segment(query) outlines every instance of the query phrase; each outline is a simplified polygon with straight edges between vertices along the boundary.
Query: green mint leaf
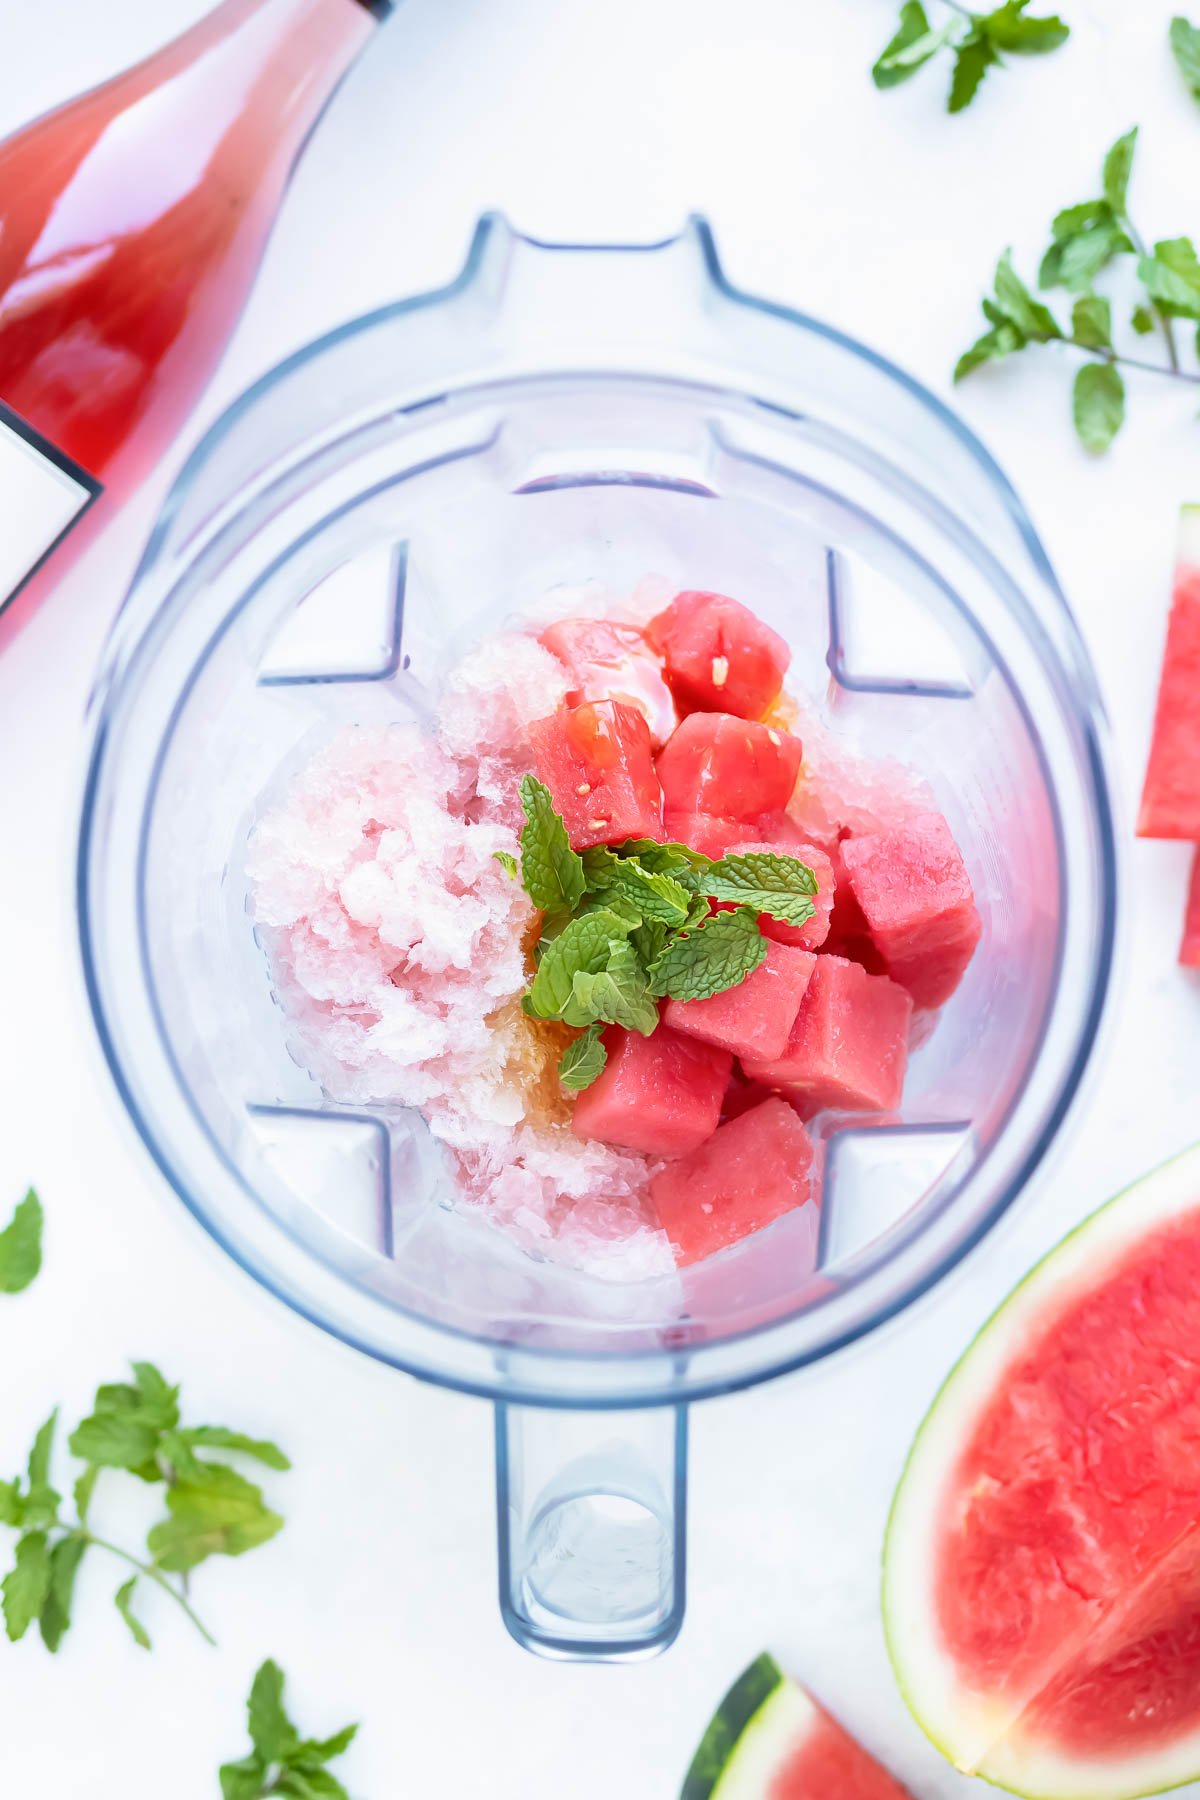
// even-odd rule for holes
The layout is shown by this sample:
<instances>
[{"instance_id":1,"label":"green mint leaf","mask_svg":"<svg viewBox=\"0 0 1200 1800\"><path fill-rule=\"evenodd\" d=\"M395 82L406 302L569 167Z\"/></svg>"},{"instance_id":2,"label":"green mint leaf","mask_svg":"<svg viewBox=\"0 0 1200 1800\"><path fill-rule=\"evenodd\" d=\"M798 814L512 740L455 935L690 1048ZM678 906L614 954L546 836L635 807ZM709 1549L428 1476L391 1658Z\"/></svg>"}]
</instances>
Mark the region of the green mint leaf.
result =
<instances>
[{"instance_id":1,"label":"green mint leaf","mask_svg":"<svg viewBox=\"0 0 1200 1800\"><path fill-rule=\"evenodd\" d=\"M1075 342L1086 347L1097 348L1111 348L1112 342L1111 306L1108 298L1090 293L1076 300L1072 312L1072 334Z\"/></svg>"},{"instance_id":2,"label":"green mint leaf","mask_svg":"<svg viewBox=\"0 0 1200 1800\"><path fill-rule=\"evenodd\" d=\"M816 877L811 869L796 859L785 855L766 852L728 855L714 865L707 878L707 890L716 899L738 901L778 920L798 926L812 918L815 910L813 899L817 891Z\"/></svg>"},{"instance_id":3,"label":"green mint leaf","mask_svg":"<svg viewBox=\"0 0 1200 1800\"><path fill-rule=\"evenodd\" d=\"M962 112L972 101L980 86L989 67L998 62L991 43L982 30L973 30L957 47L947 105L948 113L955 114Z\"/></svg>"},{"instance_id":4,"label":"green mint leaf","mask_svg":"<svg viewBox=\"0 0 1200 1800\"><path fill-rule=\"evenodd\" d=\"M12 1527L20 1526L23 1522L24 1512L24 1504L21 1492L21 1484L19 1480L0 1481L0 1524Z\"/></svg>"},{"instance_id":5,"label":"green mint leaf","mask_svg":"<svg viewBox=\"0 0 1200 1800\"><path fill-rule=\"evenodd\" d=\"M1097 453L1106 450L1123 422L1125 407L1125 392L1123 380L1117 368L1107 362L1093 362L1080 367L1075 379L1073 399L1073 413L1076 430L1081 441L1088 450Z\"/></svg>"},{"instance_id":6,"label":"green mint leaf","mask_svg":"<svg viewBox=\"0 0 1200 1800\"><path fill-rule=\"evenodd\" d=\"M642 962L647 969L655 962L665 947L669 934L667 927L658 920L651 920L644 923L630 933L630 941ZM704 908L707 912L707 901ZM689 922L691 917L689 909Z\"/></svg>"},{"instance_id":7,"label":"green mint leaf","mask_svg":"<svg viewBox=\"0 0 1200 1800\"><path fill-rule=\"evenodd\" d=\"M1126 212L1128 187L1131 176L1139 128L1134 127L1115 142L1106 155L1103 166L1103 195L1114 213L1124 217Z\"/></svg>"},{"instance_id":8,"label":"green mint leaf","mask_svg":"<svg viewBox=\"0 0 1200 1800\"><path fill-rule=\"evenodd\" d=\"M274 1660L266 1659L255 1674L247 1704L249 1733L256 1752L261 1759L269 1764L288 1761L299 1742L299 1735L287 1714L283 1700L285 1676Z\"/></svg>"},{"instance_id":9,"label":"green mint leaf","mask_svg":"<svg viewBox=\"0 0 1200 1800\"><path fill-rule=\"evenodd\" d=\"M181 1429L172 1435L189 1448L221 1448L247 1455L275 1470L286 1471L292 1467L290 1460L280 1448L269 1440L259 1440L221 1426L200 1425Z\"/></svg>"},{"instance_id":10,"label":"green mint leaf","mask_svg":"<svg viewBox=\"0 0 1200 1800\"><path fill-rule=\"evenodd\" d=\"M28 1460L28 1475L30 1487L43 1487L48 1484L58 1412L56 1407L38 1430Z\"/></svg>"},{"instance_id":11,"label":"green mint leaf","mask_svg":"<svg viewBox=\"0 0 1200 1800\"><path fill-rule=\"evenodd\" d=\"M582 860L571 848L565 825L555 808L549 789L532 775L526 773L519 786L526 822L520 834L522 882L533 904L545 912L572 911L583 896L585 885Z\"/></svg>"},{"instance_id":12,"label":"green mint leaf","mask_svg":"<svg viewBox=\"0 0 1200 1800\"><path fill-rule=\"evenodd\" d=\"M15 1209L10 1224L0 1232L0 1293L16 1294L29 1287L40 1271L42 1259L43 1209L36 1193L31 1187Z\"/></svg>"},{"instance_id":13,"label":"green mint leaf","mask_svg":"<svg viewBox=\"0 0 1200 1800\"><path fill-rule=\"evenodd\" d=\"M250 1755L240 1760L220 1765L219 1774L222 1800L262 1800L267 1784L269 1771L256 1756Z\"/></svg>"},{"instance_id":14,"label":"green mint leaf","mask_svg":"<svg viewBox=\"0 0 1200 1800\"><path fill-rule=\"evenodd\" d=\"M56 1408L38 1431L28 1459L28 1491L20 1503L21 1524L27 1528L49 1527L58 1523L59 1495L50 1484L49 1475L58 1414Z\"/></svg>"},{"instance_id":15,"label":"green mint leaf","mask_svg":"<svg viewBox=\"0 0 1200 1800\"><path fill-rule=\"evenodd\" d=\"M1153 332L1155 328L1155 321L1154 316L1150 309L1143 305L1139 305L1134 308L1130 321L1133 330L1139 335L1147 335Z\"/></svg>"},{"instance_id":16,"label":"green mint leaf","mask_svg":"<svg viewBox=\"0 0 1200 1800\"><path fill-rule=\"evenodd\" d=\"M1097 227L1107 227L1116 223L1112 208L1107 200L1091 200L1063 209L1052 219L1051 230L1054 242L1062 242Z\"/></svg>"},{"instance_id":17,"label":"green mint leaf","mask_svg":"<svg viewBox=\"0 0 1200 1800\"><path fill-rule=\"evenodd\" d=\"M1008 249L1001 258L997 266L994 279L995 300L1000 310L1028 340L1043 342L1060 339L1063 335L1051 311L1033 296L1012 267L1012 252Z\"/></svg>"},{"instance_id":18,"label":"green mint leaf","mask_svg":"<svg viewBox=\"0 0 1200 1800\"><path fill-rule=\"evenodd\" d=\"M631 931L642 923L641 910L637 905L614 887L587 893L576 912L575 919L581 918L598 911L613 911ZM556 928L549 937L558 936L570 921L564 918L556 922ZM550 941L544 936L543 942Z\"/></svg>"},{"instance_id":19,"label":"green mint leaf","mask_svg":"<svg viewBox=\"0 0 1200 1800\"><path fill-rule=\"evenodd\" d=\"M959 357L953 372L953 381L957 384L980 367L991 361L998 360L1025 347L1027 340L1009 321L985 333Z\"/></svg>"},{"instance_id":20,"label":"green mint leaf","mask_svg":"<svg viewBox=\"0 0 1200 1800\"><path fill-rule=\"evenodd\" d=\"M2 1585L3 1614L8 1638L14 1642L23 1637L29 1626L40 1615L49 1591L51 1568L47 1535L43 1530L25 1533L18 1541L14 1567L5 1578Z\"/></svg>"},{"instance_id":21,"label":"green mint leaf","mask_svg":"<svg viewBox=\"0 0 1200 1800\"><path fill-rule=\"evenodd\" d=\"M167 1572L187 1572L213 1554L237 1556L271 1539L282 1527L283 1519L266 1506L260 1489L224 1464L204 1464L202 1474L181 1478L167 1489L166 1500L169 1517L152 1527L147 1539L155 1562Z\"/></svg>"},{"instance_id":22,"label":"green mint leaf","mask_svg":"<svg viewBox=\"0 0 1200 1800\"><path fill-rule=\"evenodd\" d=\"M768 946L759 929L757 915L745 906L713 915L695 929L672 938L651 971L651 988L655 994L681 1000L705 998L739 984L763 962Z\"/></svg>"},{"instance_id":23,"label":"green mint leaf","mask_svg":"<svg viewBox=\"0 0 1200 1800\"><path fill-rule=\"evenodd\" d=\"M629 934L633 928L628 918L620 916L615 910L603 907L571 921L546 947L523 1004L533 1017L563 1018L574 996L573 982L576 972L597 972L607 966L613 944Z\"/></svg>"},{"instance_id":24,"label":"green mint leaf","mask_svg":"<svg viewBox=\"0 0 1200 1800\"><path fill-rule=\"evenodd\" d=\"M581 1036L566 1047L558 1064L558 1075L563 1086L574 1091L580 1091L589 1086L602 1073L607 1061L607 1052L601 1038L602 1026L597 1022L588 1026Z\"/></svg>"},{"instance_id":25,"label":"green mint leaf","mask_svg":"<svg viewBox=\"0 0 1200 1800\"><path fill-rule=\"evenodd\" d=\"M512 880L518 878L520 868L517 858L509 852L501 850L493 853L493 857Z\"/></svg>"},{"instance_id":26,"label":"green mint leaf","mask_svg":"<svg viewBox=\"0 0 1200 1800\"><path fill-rule=\"evenodd\" d=\"M670 927L677 927L686 919L690 897L690 890L671 875L646 869L637 857L614 858L610 866L597 870L594 876L590 871L588 877L605 897L618 894L637 910L640 918L658 920Z\"/></svg>"},{"instance_id":27,"label":"green mint leaf","mask_svg":"<svg viewBox=\"0 0 1200 1800\"><path fill-rule=\"evenodd\" d=\"M120 1615L137 1645L147 1651L151 1650L152 1646L151 1640L144 1627L132 1611L132 1600L139 1578L136 1574L125 1582L117 1591L114 1597L114 1602Z\"/></svg>"},{"instance_id":28,"label":"green mint leaf","mask_svg":"<svg viewBox=\"0 0 1200 1800\"><path fill-rule=\"evenodd\" d=\"M71 1434L68 1443L73 1454L89 1463L138 1472L152 1464L161 1434L156 1426L146 1423L132 1412L105 1411L88 1416Z\"/></svg>"},{"instance_id":29,"label":"green mint leaf","mask_svg":"<svg viewBox=\"0 0 1200 1800\"><path fill-rule=\"evenodd\" d=\"M74 1488L74 1500L78 1519L81 1525L86 1522L92 1496L100 1471L97 1465L88 1465L76 1481Z\"/></svg>"},{"instance_id":30,"label":"green mint leaf","mask_svg":"<svg viewBox=\"0 0 1200 1800\"><path fill-rule=\"evenodd\" d=\"M1193 242L1187 238L1182 237L1156 242L1152 255L1139 257L1138 274L1152 298L1183 316L1200 318L1200 267Z\"/></svg>"},{"instance_id":31,"label":"green mint leaf","mask_svg":"<svg viewBox=\"0 0 1200 1800\"><path fill-rule=\"evenodd\" d=\"M692 892L697 892L699 879L711 864L709 857L682 844L674 842L660 843L647 839L629 839L615 848L620 857L634 857L645 871L669 877Z\"/></svg>"},{"instance_id":32,"label":"green mint leaf","mask_svg":"<svg viewBox=\"0 0 1200 1800\"><path fill-rule=\"evenodd\" d=\"M908 79L940 46L940 41L925 49L933 33L923 6L915 0L906 0L900 9L898 29L881 53L872 68L872 79L877 89L886 90ZM916 46L916 60L910 59Z\"/></svg>"},{"instance_id":33,"label":"green mint leaf","mask_svg":"<svg viewBox=\"0 0 1200 1800\"><path fill-rule=\"evenodd\" d=\"M629 942L613 945L606 967L599 971L575 971L572 1001L562 1016L567 1024L588 1025L598 1021L615 1024L649 1037L659 1023L657 1007L650 995L646 972Z\"/></svg>"},{"instance_id":34,"label":"green mint leaf","mask_svg":"<svg viewBox=\"0 0 1200 1800\"><path fill-rule=\"evenodd\" d=\"M1102 225L1081 233L1057 246L1056 280L1042 285L1060 285L1073 293L1084 292L1090 287L1096 275L1118 255L1132 252L1134 246L1123 230L1116 223L1106 226Z\"/></svg>"},{"instance_id":35,"label":"green mint leaf","mask_svg":"<svg viewBox=\"0 0 1200 1800\"><path fill-rule=\"evenodd\" d=\"M273 1791L279 1795L288 1796L292 1800L349 1800L347 1789L332 1775L322 1768L302 1769L292 1767L282 1775Z\"/></svg>"},{"instance_id":36,"label":"green mint leaf","mask_svg":"<svg viewBox=\"0 0 1200 1800\"><path fill-rule=\"evenodd\" d=\"M1060 48L1070 36L1069 26L1058 16L1028 17L1024 11L1030 0L1007 0L1006 4L978 20L978 27L998 50L1023 55L1047 54Z\"/></svg>"},{"instance_id":37,"label":"green mint leaf","mask_svg":"<svg viewBox=\"0 0 1200 1800\"><path fill-rule=\"evenodd\" d=\"M323 1763L343 1754L354 1740L359 1729L358 1724L350 1724L328 1738L320 1740L310 1739L304 1740L299 1746L294 1761L301 1764L314 1762Z\"/></svg>"},{"instance_id":38,"label":"green mint leaf","mask_svg":"<svg viewBox=\"0 0 1200 1800\"><path fill-rule=\"evenodd\" d=\"M164 1430L172 1429L179 1422L179 1387L170 1385L156 1368L148 1362L136 1362L131 1365L134 1372L139 1400L139 1412L144 1420Z\"/></svg>"},{"instance_id":39,"label":"green mint leaf","mask_svg":"<svg viewBox=\"0 0 1200 1800\"><path fill-rule=\"evenodd\" d=\"M71 1622L71 1610L76 1573L87 1548L86 1539L73 1533L59 1539L50 1552L50 1570L47 1594L40 1614L39 1625L44 1644L51 1653L56 1652Z\"/></svg>"},{"instance_id":40,"label":"green mint leaf","mask_svg":"<svg viewBox=\"0 0 1200 1800\"><path fill-rule=\"evenodd\" d=\"M1169 31L1169 43L1177 65L1194 98L1200 101L1200 29L1193 25L1183 16L1177 16L1172 19Z\"/></svg>"}]
</instances>

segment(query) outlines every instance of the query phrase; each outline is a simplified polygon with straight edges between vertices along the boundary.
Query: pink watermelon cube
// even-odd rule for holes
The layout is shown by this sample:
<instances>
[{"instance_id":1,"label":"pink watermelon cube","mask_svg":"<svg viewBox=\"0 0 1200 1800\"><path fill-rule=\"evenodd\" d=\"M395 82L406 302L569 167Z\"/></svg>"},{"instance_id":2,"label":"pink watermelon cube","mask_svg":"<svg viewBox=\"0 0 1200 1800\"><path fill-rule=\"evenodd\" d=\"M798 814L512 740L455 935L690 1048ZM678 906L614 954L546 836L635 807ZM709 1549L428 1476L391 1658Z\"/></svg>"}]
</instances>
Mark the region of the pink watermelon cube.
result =
<instances>
[{"instance_id":1,"label":"pink watermelon cube","mask_svg":"<svg viewBox=\"0 0 1200 1800\"><path fill-rule=\"evenodd\" d=\"M564 708L528 727L537 775L550 792L565 823L572 847L578 850L631 837L661 836L662 794L653 764L650 730L643 712L625 702L608 700Z\"/></svg>"},{"instance_id":2,"label":"pink watermelon cube","mask_svg":"<svg viewBox=\"0 0 1200 1800\"><path fill-rule=\"evenodd\" d=\"M810 952L771 942L764 962L740 983L710 997L685 1001L669 1000L662 1014L669 1027L739 1055L769 1060L783 1053L817 959Z\"/></svg>"},{"instance_id":3,"label":"pink watermelon cube","mask_svg":"<svg viewBox=\"0 0 1200 1800\"><path fill-rule=\"evenodd\" d=\"M912 1010L911 996L887 977L870 975L858 964L831 954L819 954L787 1046L779 1059L742 1060L746 1076L795 1100L808 1117L826 1108L854 1111L893 1111L900 1103L907 1063L907 1033Z\"/></svg>"},{"instance_id":4,"label":"pink watermelon cube","mask_svg":"<svg viewBox=\"0 0 1200 1800\"><path fill-rule=\"evenodd\" d=\"M834 904L835 882L833 863L827 853L813 844L789 839L785 841L752 841L732 846L734 854L763 852L792 857L811 868L817 880L817 892L814 898L814 914L803 926L795 926L763 914L759 920L763 935L777 943L809 950L819 949L828 937Z\"/></svg>"},{"instance_id":5,"label":"pink watermelon cube","mask_svg":"<svg viewBox=\"0 0 1200 1800\"><path fill-rule=\"evenodd\" d=\"M638 708L646 718L654 745L664 744L678 720L673 699L664 679L659 659L641 630L630 624L605 619L569 618L554 622L540 633L540 642L563 662L574 682L565 699L571 708L587 701L618 700Z\"/></svg>"},{"instance_id":6,"label":"pink watermelon cube","mask_svg":"<svg viewBox=\"0 0 1200 1800\"><path fill-rule=\"evenodd\" d=\"M719 818L708 814L681 812L669 809L664 814L662 838L665 842L681 843L715 860L737 848L756 835L756 827L748 822Z\"/></svg>"},{"instance_id":7,"label":"pink watermelon cube","mask_svg":"<svg viewBox=\"0 0 1200 1800\"><path fill-rule=\"evenodd\" d=\"M612 1025L603 1033L608 1062L599 1077L576 1097L572 1121L574 1132L581 1138L596 1140L658 1156L671 1156L697 1148L716 1131L732 1064L731 1053L661 1025L648 1037Z\"/></svg>"},{"instance_id":8,"label":"pink watermelon cube","mask_svg":"<svg viewBox=\"0 0 1200 1800\"><path fill-rule=\"evenodd\" d=\"M1200 968L1200 847L1194 852L1186 907L1184 930L1179 953L1179 962L1185 967Z\"/></svg>"},{"instance_id":9,"label":"pink watermelon cube","mask_svg":"<svg viewBox=\"0 0 1200 1800\"><path fill-rule=\"evenodd\" d=\"M1200 505L1181 507L1174 585L1149 758L1137 826L1139 837L1200 841Z\"/></svg>"},{"instance_id":10,"label":"pink watermelon cube","mask_svg":"<svg viewBox=\"0 0 1200 1800\"><path fill-rule=\"evenodd\" d=\"M667 811L749 821L760 814L783 810L794 788L802 758L802 741L788 732L719 713L696 712L683 719L657 758L656 767Z\"/></svg>"},{"instance_id":11,"label":"pink watermelon cube","mask_svg":"<svg viewBox=\"0 0 1200 1800\"><path fill-rule=\"evenodd\" d=\"M667 608L650 621L645 634L663 657L665 677L682 711L707 710L758 720L778 696L791 658L786 642L739 601L713 592L687 591L679 593Z\"/></svg>"},{"instance_id":12,"label":"pink watermelon cube","mask_svg":"<svg viewBox=\"0 0 1200 1800\"><path fill-rule=\"evenodd\" d=\"M809 1199L813 1148L805 1127L793 1109L779 1098L770 1097L723 1125L700 1147L670 1162L651 1182L650 1194L680 1267L694 1263L761 1229Z\"/></svg>"},{"instance_id":13,"label":"pink watermelon cube","mask_svg":"<svg viewBox=\"0 0 1200 1800\"><path fill-rule=\"evenodd\" d=\"M930 811L875 834L848 838L840 848L847 882L888 975L907 990L918 1007L940 1006L953 994L974 954L981 932L981 923L961 853L943 817Z\"/></svg>"}]
</instances>

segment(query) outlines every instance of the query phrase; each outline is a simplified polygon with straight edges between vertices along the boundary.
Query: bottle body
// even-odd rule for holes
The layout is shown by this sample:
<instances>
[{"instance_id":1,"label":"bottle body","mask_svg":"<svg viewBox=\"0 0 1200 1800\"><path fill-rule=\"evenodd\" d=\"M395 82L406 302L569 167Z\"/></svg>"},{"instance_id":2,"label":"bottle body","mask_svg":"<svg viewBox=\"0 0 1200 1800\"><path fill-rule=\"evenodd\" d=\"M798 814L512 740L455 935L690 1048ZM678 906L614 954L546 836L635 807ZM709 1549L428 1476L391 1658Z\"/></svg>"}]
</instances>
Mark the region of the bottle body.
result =
<instances>
[{"instance_id":1,"label":"bottle body","mask_svg":"<svg viewBox=\"0 0 1200 1800\"><path fill-rule=\"evenodd\" d=\"M0 562L0 643L11 634L120 499L147 473L194 403L240 314L296 156L327 100L373 31L374 12L356 0L226 0L196 26L138 66L34 122L0 147L0 521L23 519L24 581ZM37 555L33 519L44 534L65 517Z\"/></svg>"}]
</instances>

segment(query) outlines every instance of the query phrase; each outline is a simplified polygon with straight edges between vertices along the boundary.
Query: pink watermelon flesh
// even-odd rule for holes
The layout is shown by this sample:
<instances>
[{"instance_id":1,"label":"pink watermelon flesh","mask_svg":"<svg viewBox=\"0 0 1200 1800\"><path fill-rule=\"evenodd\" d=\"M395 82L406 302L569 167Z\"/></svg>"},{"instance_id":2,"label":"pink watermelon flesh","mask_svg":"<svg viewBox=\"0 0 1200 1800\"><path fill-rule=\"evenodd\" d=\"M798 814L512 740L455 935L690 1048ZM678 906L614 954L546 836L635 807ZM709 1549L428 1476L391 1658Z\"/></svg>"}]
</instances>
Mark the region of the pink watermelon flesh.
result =
<instances>
[{"instance_id":1,"label":"pink watermelon flesh","mask_svg":"<svg viewBox=\"0 0 1200 1800\"><path fill-rule=\"evenodd\" d=\"M793 1748L770 1776L763 1800L912 1800L907 1791L828 1714L818 1707L815 1718L799 1732Z\"/></svg>"},{"instance_id":2,"label":"pink watermelon flesh","mask_svg":"<svg viewBox=\"0 0 1200 1800\"><path fill-rule=\"evenodd\" d=\"M1200 841L1200 507L1181 508L1178 558L1150 750L1137 826L1139 837Z\"/></svg>"},{"instance_id":3,"label":"pink watermelon flesh","mask_svg":"<svg viewBox=\"0 0 1200 1800\"><path fill-rule=\"evenodd\" d=\"M602 844L661 834L662 796L653 765L650 732L642 711L621 701L599 701L562 709L528 727L537 776L548 788L565 823L572 847L578 850Z\"/></svg>"},{"instance_id":4,"label":"pink watermelon flesh","mask_svg":"<svg viewBox=\"0 0 1200 1800\"><path fill-rule=\"evenodd\" d=\"M868 975L859 965L835 955L822 954L818 957L784 1054L773 1060L743 1059L745 1075L791 1097L809 1117L826 1108L855 1111L893 1111L900 1103L907 1061L907 1033L913 1004L907 992L885 977Z\"/></svg>"},{"instance_id":5,"label":"pink watermelon flesh","mask_svg":"<svg viewBox=\"0 0 1200 1800\"><path fill-rule=\"evenodd\" d=\"M1179 953L1179 960L1182 965L1192 968L1200 968L1200 848L1196 849L1193 856L1185 916L1184 930Z\"/></svg>"},{"instance_id":6,"label":"pink watermelon flesh","mask_svg":"<svg viewBox=\"0 0 1200 1800\"><path fill-rule=\"evenodd\" d=\"M668 1000L662 1016L669 1027L728 1050L735 1055L771 1059L783 1054L817 958L808 952L771 942L764 962L740 983L708 998L684 1001Z\"/></svg>"},{"instance_id":7,"label":"pink watermelon flesh","mask_svg":"<svg viewBox=\"0 0 1200 1800\"><path fill-rule=\"evenodd\" d=\"M757 720L779 695L791 655L786 642L739 601L712 592L684 591L645 628L648 639L663 654L665 678L682 710L708 710Z\"/></svg>"},{"instance_id":8,"label":"pink watermelon flesh","mask_svg":"<svg viewBox=\"0 0 1200 1800\"><path fill-rule=\"evenodd\" d=\"M1200 1212L1199 1208L1157 1229L1122 1255L1100 1284L1079 1295L1067 1289L1057 1310L1021 1350L981 1414L937 1503L940 1525L934 1595L939 1633L965 1684L1019 1707L1018 1724L1008 1737L1116 1756L1145 1752L1200 1727L1200 1400L1194 1349L1200 1335Z\"/></svg>"},{"instance_id":9,"label":"pink watermelon flesh","mask_svg":"<svg viewBox=\"0 0 1200 1800\"><path fill-rule=\"evenodd\" d=\"M563 662L575 684L566 695L567 705L573 707L587 701L620 700L637 708L646 718L654 745L664 743L678 721L673 699L665 682L658 657L638 627L615 621L586 618L567 618L551 624L540 634L540 642Z\"/></svg>"},{"instance_id":10,"label":"pink watermelon flesh","mask_svg":"<svg viewBox=\"0 0 1200 1800\"><path fill-rule=\"evenodd\" d=\"M696 712L683 719L659 755L655 764L667 811L747 821L785 807L795 785L802 757L802 743L790 733L723 714Z\"/></svg>"},{"instance_id":11,"label":"pink watermelon flesh","mask_svg":"<svg viewBox=\"0 0 1200 1800\"><path fill-rule=\"evenodd\" d=\"M796 926L763 914L760 923L763 935L775 942L807 950L816 950L824 944L829 932L834 903L835 883L833 865L828 855L818 847L802 840L749 841L736 846L736 854L763 852L793 857L813 870L817 883L817 892L814 898L814 914L803 926Z\"/></svg>"},{"instance_id":12,"label":"pink watermelon flesh","mask_svg":"<svg viewBox=\"0 0 1200 1800\"><path fill-rule=\"evenodd\" d=\"M730 1053L660 1025L649 1038L611 1025L603 1034L608 1060L600 1076L577 1096L571 1119L576 1135L655 1155L670 1156L694 1149L715 1133L732 1065Z\"/></svg>"},{"instance_id":13,"label":"pink watermelon flesh","mask_svg":"<svg viewBox=\"0 0 1200 1800\"><path fill-rule=\"evenodd\" d=\"M848 838L841 846L841 858L849 888L889 976L908 990L917 1006L934 1007L943 1004L955 991L979 943L981 924L969 878L953 835L941 814L930 812L875 834Z\"/></svg>"},{"instance_id":14,"label":"pink watermelon flesh","mask_svg":"<svg viewBox=\"0 0 1200 1800\"><path fill-rule=\"evenodd\" d=\"M668 808L664 814L662 837L663 841L683 844L715 860L755 837L757 828L753 823L716 817L709 814L682 812Z\"/></svg>"},{"instance_id":15,"label":"pink watermelon flesh","mask_svg":"<svg viewBox=\"0 0 1200 1800\"><path fill-rule=\"evenodd\" d=\"M769 1098L723 1125L700 1147L668 1163L651 1184L651 1196L680 1266L688 1266L762 1228L809 1199L812 1146L804 1126L791 1107L776 1098Z\"/></svg>"}]
</instances>

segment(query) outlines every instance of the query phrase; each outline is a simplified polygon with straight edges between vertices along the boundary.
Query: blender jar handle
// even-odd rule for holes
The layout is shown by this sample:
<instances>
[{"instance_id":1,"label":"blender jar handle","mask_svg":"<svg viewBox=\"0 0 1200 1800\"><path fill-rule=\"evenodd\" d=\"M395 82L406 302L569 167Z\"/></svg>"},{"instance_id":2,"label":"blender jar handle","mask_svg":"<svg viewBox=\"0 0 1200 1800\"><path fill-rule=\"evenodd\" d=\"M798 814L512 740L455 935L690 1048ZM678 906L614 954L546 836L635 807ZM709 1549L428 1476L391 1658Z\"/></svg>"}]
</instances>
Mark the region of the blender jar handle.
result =
<instances>
[{"instance_id":1,"label":"blender jar handle","mask_svg":"<svg viewBox=\"0 0 1200 1800\"><path fill-rule=\"evenodd\" d=\"M500 1404L495 1418L500 1602L505 1625L519 1644L538 1654L565 1660L634 1660L654 1655L671 1645L682 1624L685 1596L687 1417L683 1406L586 1412Z\"/></svg>"}]
</instances>

